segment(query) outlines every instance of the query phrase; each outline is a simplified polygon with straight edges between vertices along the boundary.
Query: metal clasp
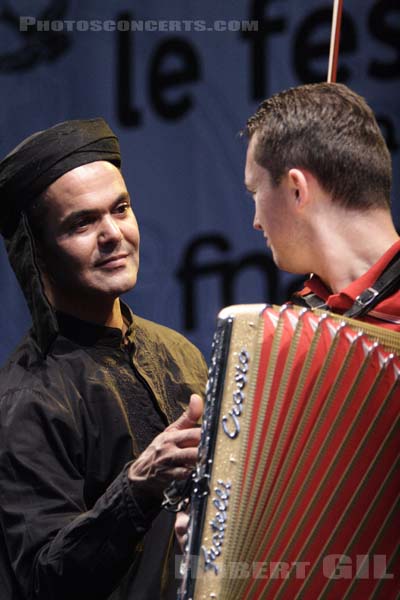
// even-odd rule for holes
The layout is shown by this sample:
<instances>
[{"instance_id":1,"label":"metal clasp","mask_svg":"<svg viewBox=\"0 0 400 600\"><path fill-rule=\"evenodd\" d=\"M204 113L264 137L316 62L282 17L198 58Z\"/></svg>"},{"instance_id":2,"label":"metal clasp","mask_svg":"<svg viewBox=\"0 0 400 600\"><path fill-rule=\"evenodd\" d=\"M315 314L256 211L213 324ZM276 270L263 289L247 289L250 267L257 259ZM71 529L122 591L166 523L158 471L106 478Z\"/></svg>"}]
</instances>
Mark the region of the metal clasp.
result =
<instances>
[{"instance_id":1,"label":"metal clasp","mask_svg":"<svg viewBox=\"0 0 400 600\"><path fill-rule=\"evenodd\" d=\"M379 293L375 288L370 287L365 290L358 296L356 298L356 303L361 306L368 306Z\"/></svg>"}]
</instances>

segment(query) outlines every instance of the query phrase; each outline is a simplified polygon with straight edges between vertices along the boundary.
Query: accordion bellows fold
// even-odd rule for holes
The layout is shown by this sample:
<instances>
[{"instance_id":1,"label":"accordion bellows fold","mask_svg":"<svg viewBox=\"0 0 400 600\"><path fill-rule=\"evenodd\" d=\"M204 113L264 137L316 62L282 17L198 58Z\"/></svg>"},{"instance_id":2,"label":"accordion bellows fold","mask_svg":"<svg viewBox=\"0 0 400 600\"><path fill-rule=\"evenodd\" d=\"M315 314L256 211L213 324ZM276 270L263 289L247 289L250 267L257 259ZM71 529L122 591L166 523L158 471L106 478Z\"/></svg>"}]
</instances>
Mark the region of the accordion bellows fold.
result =
<instances>
[{"instance_id":1,"label":"accordion bellows fold","mask_svg":"<svg viewBox=\"0 0 400 600\"><path fill-rule=\"evenodd\" d=\"M213 346L201 443L192 496L188 544L184 557L180 599L238 599L395 598L399 592L399 529L398 503L400 488L399 475L395 471L399 455L400 364L400 334L331 314L285 306L245 305L225 308L220 314Z\"/></svg>"}]
</instances>

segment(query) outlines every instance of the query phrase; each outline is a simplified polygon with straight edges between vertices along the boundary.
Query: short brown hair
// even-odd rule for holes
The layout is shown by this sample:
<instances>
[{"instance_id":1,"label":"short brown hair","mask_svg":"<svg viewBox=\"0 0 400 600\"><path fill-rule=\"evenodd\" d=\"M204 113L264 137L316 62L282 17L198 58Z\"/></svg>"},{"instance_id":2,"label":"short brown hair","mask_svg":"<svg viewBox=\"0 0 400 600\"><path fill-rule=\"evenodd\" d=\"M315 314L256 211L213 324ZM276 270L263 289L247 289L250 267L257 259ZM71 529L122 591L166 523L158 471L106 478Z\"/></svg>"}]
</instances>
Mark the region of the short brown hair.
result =
<instances>
[{"instance_id":1,"label":"short brown hair","mask_svg":"<svg viewBox=\"0 0 400 600\"><path fill-rule=\"evenodd\" d=\"M254 155L257 163L268 170L274 184L278 185L285 173L291 168L304 168L316 176L320 184L338 203L349 208L364 209L375 207L390 207L391 178L392 174L390 153L371 109L363 98L342 84L320 83L305 85L283 91L264 101L253 116L249 118L245 132L250 139L257 132L257 142Z\"/></svg>"}]
</instances>

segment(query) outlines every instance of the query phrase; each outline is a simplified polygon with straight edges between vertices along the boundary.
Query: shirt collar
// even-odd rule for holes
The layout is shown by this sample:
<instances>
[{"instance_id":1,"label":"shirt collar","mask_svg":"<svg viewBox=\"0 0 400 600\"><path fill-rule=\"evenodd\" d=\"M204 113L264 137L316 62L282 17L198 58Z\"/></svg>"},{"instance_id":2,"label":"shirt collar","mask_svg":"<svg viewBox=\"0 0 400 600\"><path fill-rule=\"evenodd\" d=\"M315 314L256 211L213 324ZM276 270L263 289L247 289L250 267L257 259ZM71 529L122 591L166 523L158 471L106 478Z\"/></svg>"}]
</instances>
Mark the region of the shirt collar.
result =
<instances>
[{"instance_id":1,"label":"shirt collar","mask_svg":"<svg viewBox=\"0 0 400 600\"><path fill-rule=\"evenodd\" d=\"M120 348L126 340L131 343L133 342L134 332L133 314L127 305L121 301L121 310L124 319L128 326L127 331L124 338L121 329L97 324L92 322L82 320L71 315L60 311L56 311L56 316L58 323L60 335L73 341L82 346L93 346L97 347L102 346Z\"/></svg>"},{"instance_id":2,"label":"shirt collar","mask_svg":"<svg viewBox=\"0 0 400 600\"><path fill-rule=\"evenodd\" d=\"M367 288L372 286L379 277L385 268L400 250L400 239L385 252L379 260L366 271L363 275L351 283L345 288L339 292L334 294L328 289L320 278L316 275L312 275L305 285L311 292L315 293L318 297L322 298L329 307L334 310L346 310L352 306L357 296L363 292Z\"/></svg>"}]
</instances>

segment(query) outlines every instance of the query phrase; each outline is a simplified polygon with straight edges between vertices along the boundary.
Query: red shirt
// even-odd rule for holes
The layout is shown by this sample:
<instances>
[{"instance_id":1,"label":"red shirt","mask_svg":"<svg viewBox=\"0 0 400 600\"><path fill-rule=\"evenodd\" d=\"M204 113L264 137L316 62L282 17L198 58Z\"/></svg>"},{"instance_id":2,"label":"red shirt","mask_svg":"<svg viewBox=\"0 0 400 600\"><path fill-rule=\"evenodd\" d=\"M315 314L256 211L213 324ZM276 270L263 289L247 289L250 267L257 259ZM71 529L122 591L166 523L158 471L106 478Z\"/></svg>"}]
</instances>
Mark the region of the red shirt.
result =
<instances>
[{"instance_id":1,"label":"red shirt","mask_svg":"<svg viewBox=\"0 0 400 600\"><path fill-rule=\"evenodd\" d=\"M304 296L310 293L314 293L323 300L333 312L343 313L350 309L355 301L356 297L369 287L372 287L383 271L392 259L400 250L400 240L391 246L373 266L359 278L338 293L334 294L327 288L318 276L312 275L309 280L305 282L305 287L299 293L300 296ZM395 293L381 301L370 311L366 315L356 318L360 320L400 332L400 290L397 290Z\"/></svg>"}]
</instances>

